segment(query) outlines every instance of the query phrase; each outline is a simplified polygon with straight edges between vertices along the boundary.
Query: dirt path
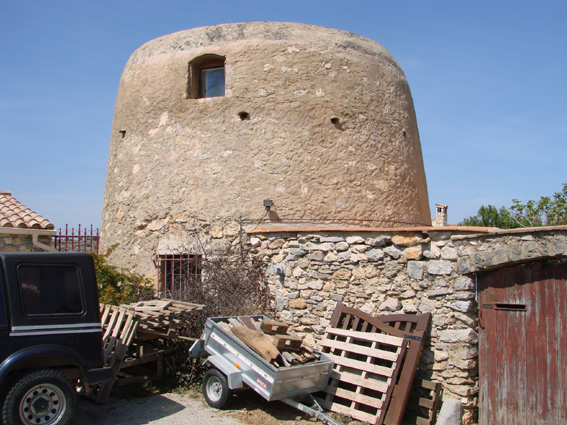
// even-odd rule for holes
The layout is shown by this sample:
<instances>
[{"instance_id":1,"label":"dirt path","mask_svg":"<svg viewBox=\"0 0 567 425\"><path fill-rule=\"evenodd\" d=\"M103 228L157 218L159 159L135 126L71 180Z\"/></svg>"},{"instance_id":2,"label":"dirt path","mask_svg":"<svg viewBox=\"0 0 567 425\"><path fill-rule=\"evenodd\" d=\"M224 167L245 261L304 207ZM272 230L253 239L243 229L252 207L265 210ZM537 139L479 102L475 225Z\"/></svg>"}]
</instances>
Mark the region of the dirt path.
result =
<instances>
[{"instance_id":1,"label":"dirt path","mask_svg":"<svg viewBox=\"0 0 567 425\"><path fill-rule=\"evenodd\" d=\"M223 411L209 407L204 400L200 392L192 391L185 394L168 393L139 398L123 399L111 397L105 405L97 405L87 400L80 399L75 425L182 425L312 425L317 422L308 419L298 411L280 402L268 402L251 390L244 390L236 393L229 408Z\"/></svg>"},{"instance_id":2,"label":"dirt path","mask_svg":"<svg viewBox=\"0 0 567 425\"><path fill-rule=\"evenodd\" d=\"M230 417L215 409L210 408L200 400L184 395L170 393L140 398L123 400L111 397L105 405L97 405L90 401L82 399L79 403L77 415L75 419L75 425L140 425L144 424L161 425L244 425L239 420Z\"/></svg>"}]
</instances>

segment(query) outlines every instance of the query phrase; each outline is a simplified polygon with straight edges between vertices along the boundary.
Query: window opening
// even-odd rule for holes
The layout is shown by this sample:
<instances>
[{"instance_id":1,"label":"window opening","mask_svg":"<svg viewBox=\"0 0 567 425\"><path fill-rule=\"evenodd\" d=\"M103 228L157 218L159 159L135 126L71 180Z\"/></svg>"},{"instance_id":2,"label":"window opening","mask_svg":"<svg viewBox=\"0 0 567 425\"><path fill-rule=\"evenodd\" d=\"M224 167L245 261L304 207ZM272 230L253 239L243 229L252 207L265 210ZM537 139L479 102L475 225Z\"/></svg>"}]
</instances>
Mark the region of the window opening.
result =
<instances>
[{"instance_id":1,"label":"window opening","mask_svg":"<svg viewBox=\"0 0 567 425\"><path fill-rule=\"evenodd\" d=\"M157 264L159 272L159 288L160 292L165 292L165 296L173 296L201 283L202 265L202 256L191 254L167 254L157 256Z\"/></svg>"},{"instance_id":2,"label":"window opening","mask_svg":"<svg viewBox=\"0 0 567 425\"><path fill-rule=\"evenodd\" d=\"M207 54L193 59L189 64L188 98L196 99L201 98L220 97L225 96L225 58L221 56L212 54Z\"/></svg>"},{"instance_id":3,"label":"window opening","mask_svg":"<svg viewBox=\"0 0 567 425\"><path fill-rule=\"evenodd\" d=\"M23 311L26 316L47 315L74 315L83 313L84 309L78 270L75 266L31 265L22 265L17 268Z\"/></svg>"}]
</instances>

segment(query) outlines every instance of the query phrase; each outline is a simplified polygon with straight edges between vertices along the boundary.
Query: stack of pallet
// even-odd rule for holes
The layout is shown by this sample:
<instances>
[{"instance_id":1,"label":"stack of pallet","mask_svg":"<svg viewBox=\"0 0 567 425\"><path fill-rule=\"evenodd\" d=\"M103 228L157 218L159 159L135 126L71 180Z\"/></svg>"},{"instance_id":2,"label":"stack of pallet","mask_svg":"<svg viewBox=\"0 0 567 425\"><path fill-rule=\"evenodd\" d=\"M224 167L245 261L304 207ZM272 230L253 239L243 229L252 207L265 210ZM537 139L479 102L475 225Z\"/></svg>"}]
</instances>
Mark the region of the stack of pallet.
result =
<instances>
[{"instance_id":1,"label":"stack of pallet","mask_svg":"<svg viewBox=\"0 0 567 425\"><path fill-rule=\"evenodd\" d=\"M180 322L179 313L188 313L193 311L202 310L205 306L203 305L167 299L155 300L138 302L127 305L121 305L126 309L134 312L135 316L139 318L140 324L136 333L136 340L141 341L159 339L164 338L169 340L179 338L184 339L184 337L179 336L177 326Z\"/></svg>"},{"instance_id":2,"label":"stack of pallet","mask_svg":"<svg viewBox=\"0 0 567 425\"><path fill-rule=\"evenodd\" d=\"M173 350L166 342L182 338L177 332L177 325L180 320L178 314L203 309L203 305L163 299L135 303L119 306L101 304L101 322L103 330L104 365L113 368L113 380L91 389L88 395L95 399L99 403L104 403L108 399L111 389L115 386L145 381L150 377L157 380L162 379L164 370L164 356Z\"/></svg>"},{"instance_id":3,"label":"stack of pallet","mask_svg":"<svg viewBox=\"0 0 567 425\"><path fill-rule=\"evenodd\" d=\"M239 317L228 318L226 322L218 322L218 325L227 332L233 335L266 360L276 367L288 367L320 360L320 355L314 352L312 348L306 345L300 336L287 334L288 325L286 323L272 320L259 320L252 317L243 316Z\"/></svg>"}]
</instances>

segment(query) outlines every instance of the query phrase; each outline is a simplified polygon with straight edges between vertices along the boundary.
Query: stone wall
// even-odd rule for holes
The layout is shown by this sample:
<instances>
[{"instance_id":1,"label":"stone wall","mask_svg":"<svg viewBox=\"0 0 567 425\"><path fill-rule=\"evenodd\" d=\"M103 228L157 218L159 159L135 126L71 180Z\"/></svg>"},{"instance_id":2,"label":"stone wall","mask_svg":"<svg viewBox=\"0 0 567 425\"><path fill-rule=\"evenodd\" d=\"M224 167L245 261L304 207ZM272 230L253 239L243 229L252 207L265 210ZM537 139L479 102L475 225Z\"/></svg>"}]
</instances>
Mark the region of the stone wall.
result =
<instances>
[{"instance_id":1,"label":"stone wall","mask_svg":"<svg viewBox=\"0 0 567 425\"><path fill-rule=\"evenodd\" d=\"M250 232L250 242L268 264L270 284L279 318L289 323L312 344L316 344L323 336L337 300L373 315L395 313L432 313L432 324L418 371L419 376L443 383L444 397L461 399L466 409L464 424L474 421L478 391L478 338L475 273L526 261L567 256L567 227L513 231L448 227L443 229L436 228L407 230L358 231L354 230L322 231Z\"/></svg>"},{"instance_id":2,"label":"stone wall","mask_svg":"<svg viewBox=\"0 0 567 425\"><path fill-rule=\"evenodd\" d=\"M32 235L18 235L0 234L0 252L8 253L21 252L45 252L42 249L37 247L32 244ZM49 236L39 236L39 242L48 245L52 245L52 238Z\"/></svg>"}]
</instances>

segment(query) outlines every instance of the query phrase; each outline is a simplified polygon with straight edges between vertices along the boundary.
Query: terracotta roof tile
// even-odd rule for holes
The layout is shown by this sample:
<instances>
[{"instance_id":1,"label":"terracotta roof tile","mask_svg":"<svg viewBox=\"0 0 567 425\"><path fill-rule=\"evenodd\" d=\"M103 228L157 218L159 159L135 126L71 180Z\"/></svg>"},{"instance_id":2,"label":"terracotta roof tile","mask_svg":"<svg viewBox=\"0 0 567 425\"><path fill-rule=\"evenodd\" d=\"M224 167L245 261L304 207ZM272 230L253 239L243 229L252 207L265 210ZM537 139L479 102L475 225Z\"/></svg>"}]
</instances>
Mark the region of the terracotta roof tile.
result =
<instances>
[{"instance_id":1,"label":"terracotta roof tile","mask_svg":"<svg viewBox=\"0 0 567 425\"><path fill-rule=\"evenodd\" d=\"M0 191L0 227L9 227L37 229L53 229L54 225L46 219L42 217L19 202L11 196L11 192L7 191Z\"/></svg>"}]
</instances>

